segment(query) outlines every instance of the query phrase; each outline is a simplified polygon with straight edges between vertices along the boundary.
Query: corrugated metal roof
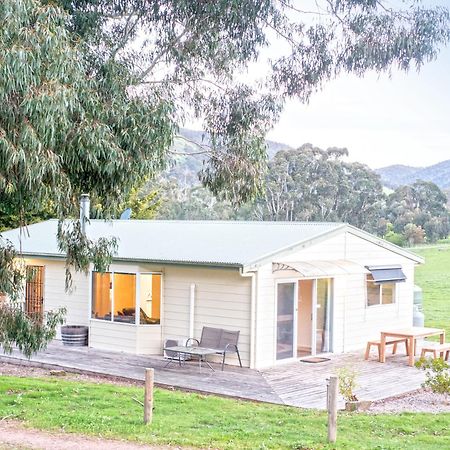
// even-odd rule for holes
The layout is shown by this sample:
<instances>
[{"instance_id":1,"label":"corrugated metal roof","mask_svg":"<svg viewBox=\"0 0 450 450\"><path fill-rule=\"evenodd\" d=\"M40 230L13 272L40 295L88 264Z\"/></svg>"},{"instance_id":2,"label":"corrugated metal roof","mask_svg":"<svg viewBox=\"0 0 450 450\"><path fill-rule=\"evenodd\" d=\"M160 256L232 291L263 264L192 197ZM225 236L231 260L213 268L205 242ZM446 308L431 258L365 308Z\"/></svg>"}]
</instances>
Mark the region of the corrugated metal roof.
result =
<instances>
[{"instance_id":1,"label":"corrugated metal roof","mask_svg":"<svg viewBox=\"0 0 450 450\"><path fill-rule=\"evenodd\" d=\"M242 266L249 265L278 252L341 228L346 228L344 223L286 222L193 221L125 220L104 221L100 220L92 220L87 227L87 234L92 239L115 236L119 245L117 259L156 262ZM22 230L22 243L19 243L20 230L16 229L2 233L4 237L12 241L17 248L21 247L24 255L55 256L62 256L57 247L56 235L57 229L57 220L49 220L28 227L28 237L26 230Z\"/></svg>"}]
</instances>

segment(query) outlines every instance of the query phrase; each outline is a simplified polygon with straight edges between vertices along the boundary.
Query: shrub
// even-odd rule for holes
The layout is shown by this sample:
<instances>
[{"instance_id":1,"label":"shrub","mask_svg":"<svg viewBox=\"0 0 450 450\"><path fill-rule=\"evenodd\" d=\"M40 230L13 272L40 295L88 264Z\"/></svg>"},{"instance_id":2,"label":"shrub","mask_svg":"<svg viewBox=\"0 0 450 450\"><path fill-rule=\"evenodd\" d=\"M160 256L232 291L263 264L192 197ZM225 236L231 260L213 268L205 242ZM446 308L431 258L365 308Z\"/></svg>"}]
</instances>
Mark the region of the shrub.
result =
<instances>
[{"instance_id":1,"label":"shrub","mask_svg":"<svg viewBox=\"0 0 450 450\"><path fill-rule=\"evenodd\" d=\"M358 401L358 400L354 392L357 386L356 379L358 373L354 370L345 367L337 370L337 372L339 383L338 387L340 393L347 402Z\"/></svg>"},{"instance_id":2,"label":"shrub","mask_svg":"<svg viewBox=\"0 0 450 450\"><path fill-rule=\"evenodd\" d=\"M450 365L441 358L431 359L433 358L420 358L416 363L416 367L426 371L426 379L422 386L431 389L432 392L450 395Z\"/></svg>"},{"instance_id":3,"label":"shrub","mask_svg":"<svg viewBox=\"0 0 450 450\"><path fill-rule=\"evenodd\" d=\"M384 235L384 239L394 244L402 247L406 245L406 242L404 237L400 234L393 231L389 231Z\"/></svg>"}]
</instances>

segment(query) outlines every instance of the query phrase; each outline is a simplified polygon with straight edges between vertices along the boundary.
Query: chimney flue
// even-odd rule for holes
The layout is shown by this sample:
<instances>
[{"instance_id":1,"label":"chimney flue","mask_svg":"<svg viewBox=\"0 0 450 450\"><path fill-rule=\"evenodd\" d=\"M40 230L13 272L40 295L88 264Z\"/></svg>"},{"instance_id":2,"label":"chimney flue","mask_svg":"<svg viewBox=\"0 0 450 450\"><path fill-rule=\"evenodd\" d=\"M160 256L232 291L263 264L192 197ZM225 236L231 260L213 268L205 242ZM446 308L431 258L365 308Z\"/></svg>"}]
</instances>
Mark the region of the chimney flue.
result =
<instances>
[{"instance_id":1,"label":"chimney flue","mask_svg":"<svg viewBox=\"0 0 450 450\"><path fill-rule=\"evenodd\" d=\"M90 217L90 199L89 194L81 194L80 199L80 220L82 233L85 234L86 228L86 222L89 221Z\"/></svg>"}]
</instances>

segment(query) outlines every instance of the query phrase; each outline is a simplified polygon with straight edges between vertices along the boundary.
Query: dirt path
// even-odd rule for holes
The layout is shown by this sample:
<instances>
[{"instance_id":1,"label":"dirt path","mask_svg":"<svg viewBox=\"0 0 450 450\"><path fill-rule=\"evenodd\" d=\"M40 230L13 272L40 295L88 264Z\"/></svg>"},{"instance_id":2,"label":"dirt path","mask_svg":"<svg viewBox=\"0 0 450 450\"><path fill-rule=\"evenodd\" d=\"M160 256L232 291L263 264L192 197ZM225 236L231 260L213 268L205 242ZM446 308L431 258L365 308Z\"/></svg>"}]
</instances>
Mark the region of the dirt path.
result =
<instances>
[{"instance_id":1,"label":"dirt path","mask_svg":"<svg viewBox=\"0 0 450 450\"><path fill-rule=\"evenodd\" d=\"M27 449L58 450L140 450L148 449L155 450L181 449L179 447L155 446L141 445L123 441L111 440L66 433L47 432L26 428L18 422L13 421L4 420L0 422L0 449L18 449L23 450Z\"/></svg>"}]
</instances>

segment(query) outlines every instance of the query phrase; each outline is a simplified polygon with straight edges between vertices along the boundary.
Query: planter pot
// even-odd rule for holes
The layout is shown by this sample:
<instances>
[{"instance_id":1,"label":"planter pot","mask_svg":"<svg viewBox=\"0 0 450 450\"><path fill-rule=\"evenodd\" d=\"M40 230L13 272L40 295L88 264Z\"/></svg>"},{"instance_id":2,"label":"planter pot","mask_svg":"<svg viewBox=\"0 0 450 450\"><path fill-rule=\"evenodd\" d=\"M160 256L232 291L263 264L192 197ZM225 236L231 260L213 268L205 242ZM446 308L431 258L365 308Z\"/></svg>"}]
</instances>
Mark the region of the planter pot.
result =
<instances>
[{"instance_id":1,"label":"planter pot","mask_svg":"<svg viewBox=\"0 0 450 450\"><path fill-rule=\"evenodd\" d=\"M64 345L69 346L88 346L88 326L80 326L76 325L72 326L68 325L61 327L61 334L62 340Z\"/></svg>"},{"instance_id":2,"label":"planter pot","mask_svg":"<svg viewBox=\"0 0 450 450\"><path fill-rule=\"evenodd\" d=\"M347 401L345 404L345 410L350 412L359 411L365 411L369 409L372 403L371 401Z\"/></svg>"}]
</instances>

